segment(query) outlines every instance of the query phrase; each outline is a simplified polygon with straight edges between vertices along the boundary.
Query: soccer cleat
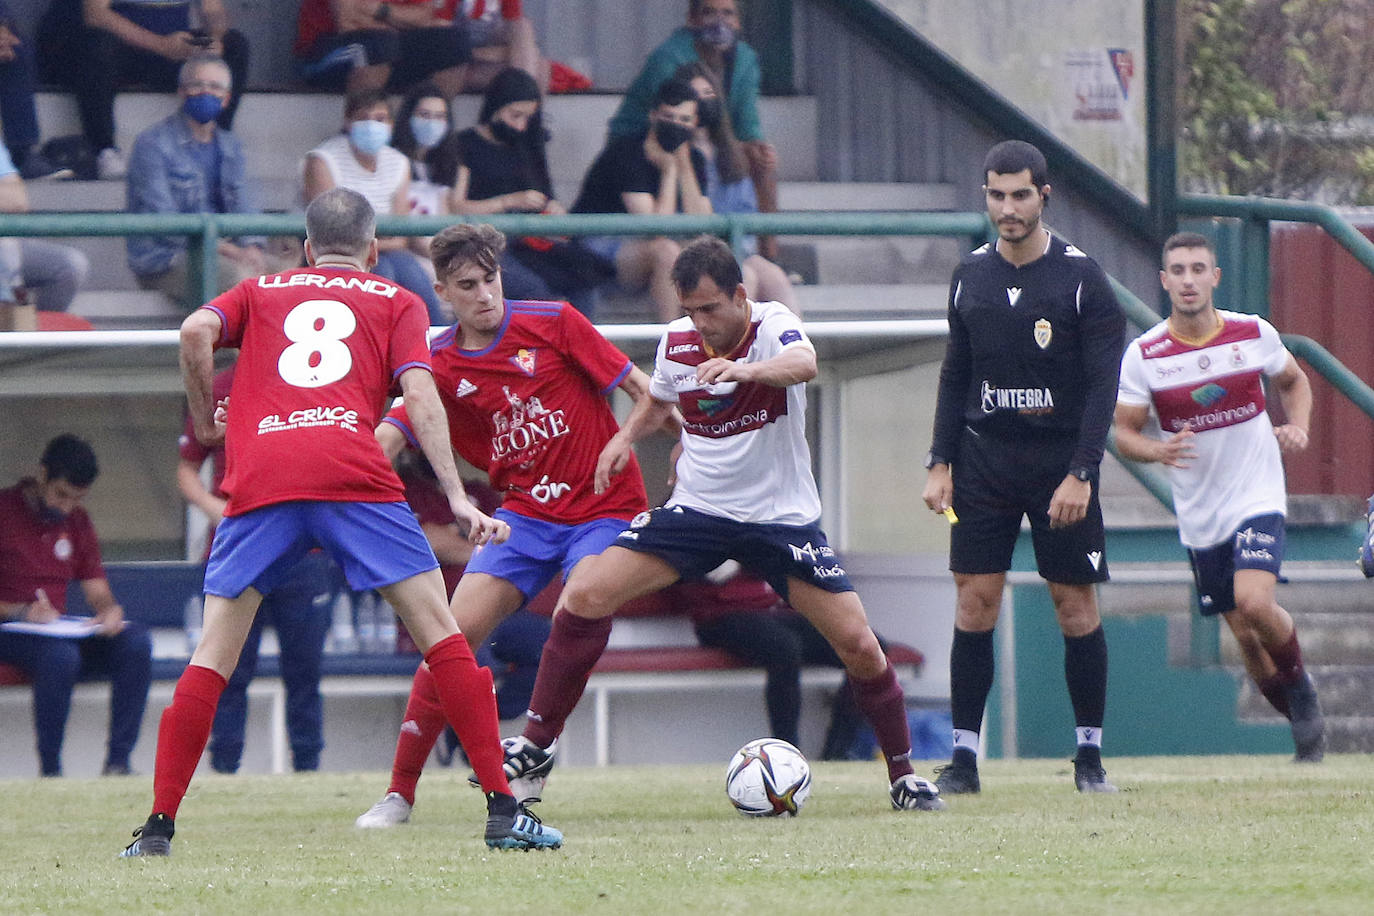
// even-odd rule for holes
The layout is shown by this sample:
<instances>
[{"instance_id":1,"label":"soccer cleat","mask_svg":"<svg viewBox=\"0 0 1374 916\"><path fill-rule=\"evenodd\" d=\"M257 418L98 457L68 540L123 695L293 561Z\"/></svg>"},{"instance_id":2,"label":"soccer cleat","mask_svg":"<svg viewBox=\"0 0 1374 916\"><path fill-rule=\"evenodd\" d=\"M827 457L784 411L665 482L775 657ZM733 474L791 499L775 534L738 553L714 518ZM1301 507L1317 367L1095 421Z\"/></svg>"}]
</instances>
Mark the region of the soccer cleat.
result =
<instances>
[{"instance_id":1,"label":"soccer cleat","mask_svg":"<svg viewBox=\"0 0 1374 916\"><path fill-rule=\"evenodd\" d=\"M355 820L355 827L361 829L387 828L397 826L408 822L413 807L400 793L390 792Z\"/></svg>"},{"instance_id":2,"label":"soccer cleat","mask_svg":"<svg viewBox=\"0 0 1374 916\"><path fill-rule=\"evenodd\" d=\"M1359 566L1364 576L1368 578L1374 578L1374 496L1370 496L1367 503L1367 530L1365 538L1362 544L1359 556Z\"/></svg>"},{"instance_id":3,"label":"soccer cleat","mask_svg":"<svg viewBox=\"0 0 1374 916\"><path fill-rule=\"evenodd\" d=\"M1291 729L1295 745L1295 762L1318 763L1323 760L1326 747L1324 719L1315 685L1310 675L1304 671L1303 676L1296 682L1284 688L1289 702Z\"/></svg>"},{"instance_id":4,"label":"soccer cleat","mask_svg":"<svg viewBox=\"0 0 1374 916\"><path fill-rule=\"evenodd\" d=\"M1075 786L1080 793L1118 793L1117 787L1107 781L1105 770L1102 766L1100 752L1095 746L1081 746L1073 761Z\"/></svg>"},{"instance_id":5,"label":"soccer cleat","mask_svg":"<svg viewBox=\"0 0 1374 916\"><path fill-rule=\"evenodd\" d=\"M514 736L503 739L501 743L504 753L503 769L515 798L522 803L538 801L554 765L557 746L557 739L546 749L542 749L523 736ZM468 776L469 784L480 788L480 783L475 774Z\"/></svg>"},{"instance_id":6,"label":"soccer cleat","mask_svg":"<svg viewBox=\"0 0 1374 916\"><path fill-rule=\"evenodd\" d=\"M925 779L910 773L893 782L890 788L890 797L893 808L897 810L914 810L933 811L944 810L948 805L939 797L940 791L936 785Z\"/></svg>"},{"instance_id":7,"label":"soccer cleat","mask_svg":"<svg viewBox=\"0 0 1374 916\"><path fill-rule=\"evenodd\" d=\"M950 764L935 768L935 784L941 794L945 795L960 794L976 794L980 792L980 780L976 763L969 763L958 759L958 753Z\"/></svg>"},{"instance_id":8,"label":"soccer cleat","mask_svg":"<svg viewBox=\"0 0 1374 916\"><path fill-rule=\"evenodd\" d=\"M174 834L174 820L164 814L154 814L140 827L133 832L134 840L120 853L120 857L165 857L171 855L171 840Z\"/></svg>"},{"instance_id":9,"label":"soccer cleat","mask_svg":"<svg viewBox=\"0 0 1374 916\"><path fill-rule=\"evenodd\" d=\"M558 848L562 845L563 835L557 829L543 825L539 818L511 796L488 793L488 815L484 838L488 847L496 849L539 849Z\"/></svg>"}]
</instances>

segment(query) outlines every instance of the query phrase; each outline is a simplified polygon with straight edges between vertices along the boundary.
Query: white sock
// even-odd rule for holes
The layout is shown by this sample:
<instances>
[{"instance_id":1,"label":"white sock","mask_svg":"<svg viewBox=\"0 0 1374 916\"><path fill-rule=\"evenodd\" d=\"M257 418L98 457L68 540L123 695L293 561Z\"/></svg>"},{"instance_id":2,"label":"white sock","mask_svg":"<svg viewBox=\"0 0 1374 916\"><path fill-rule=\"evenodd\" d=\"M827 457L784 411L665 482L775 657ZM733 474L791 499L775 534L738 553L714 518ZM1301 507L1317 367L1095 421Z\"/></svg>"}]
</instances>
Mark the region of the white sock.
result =
<instances>
[{"instance_id":1,"label":"white sock","mask_svg":"<svg viewBox=\"0 0 1374 916\"><path fill-rule=\"evenodd\" d=\"M970 751L976 755L979 753L980 745L980 737L979 732L955 728L953 731L953 745L955 749L963 748Z\"/></svg>"}]
</instances>

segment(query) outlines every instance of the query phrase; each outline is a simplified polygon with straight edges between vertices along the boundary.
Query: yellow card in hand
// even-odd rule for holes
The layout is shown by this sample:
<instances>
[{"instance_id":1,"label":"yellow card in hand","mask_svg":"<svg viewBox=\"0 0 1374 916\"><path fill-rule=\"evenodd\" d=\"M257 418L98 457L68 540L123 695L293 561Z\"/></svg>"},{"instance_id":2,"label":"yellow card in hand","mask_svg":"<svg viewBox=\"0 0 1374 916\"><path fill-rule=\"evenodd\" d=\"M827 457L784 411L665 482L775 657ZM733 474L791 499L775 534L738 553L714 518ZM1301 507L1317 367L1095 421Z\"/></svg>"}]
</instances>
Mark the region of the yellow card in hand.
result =
<instances>
[{"instance_id":1,"label":"yellow card in hand","mask_svg":"<svg viewBox=\"0 0 1374 916\"><path fill-rule=\"evenodd\" d=\"M943 514L951 525L958 523L959 519L952 507L947 507L943 510Z\"/></svg>"}]
</instances>

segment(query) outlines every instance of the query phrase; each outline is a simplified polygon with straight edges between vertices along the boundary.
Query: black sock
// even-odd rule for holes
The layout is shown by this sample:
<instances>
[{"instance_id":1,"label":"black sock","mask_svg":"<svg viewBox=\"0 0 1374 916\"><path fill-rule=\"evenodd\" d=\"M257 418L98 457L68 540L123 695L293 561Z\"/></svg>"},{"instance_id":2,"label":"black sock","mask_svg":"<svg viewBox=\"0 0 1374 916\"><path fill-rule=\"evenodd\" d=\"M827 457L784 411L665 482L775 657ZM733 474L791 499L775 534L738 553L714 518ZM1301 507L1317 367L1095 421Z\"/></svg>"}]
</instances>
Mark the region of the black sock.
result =
<instances>
[{"instance_id":1,"label":"black sock","mask_svg":"<svg viewBox=\"0 0 1374 916\"><path fill-rule=\"evenodd\" d=\"M1101 728L1104 723L1108 664L1107 647L1103 630L1100 625L1093 631L1081 637L1064 637L1065 649L1064 661L1066 681L1077 727Z\"/></svg>"},{"instance_id":2,"label":"black sock","mask_svg":"<svg viewBox=\"0 0 1374 916\"><path fill-rule=\"evenodd\" d=\"M981 731L985 706L994 678L994 663L993 630L982 632L966 631L955 627L951 652L951 707L953 728L977 733Z\"/></svg>"}]
</instances>

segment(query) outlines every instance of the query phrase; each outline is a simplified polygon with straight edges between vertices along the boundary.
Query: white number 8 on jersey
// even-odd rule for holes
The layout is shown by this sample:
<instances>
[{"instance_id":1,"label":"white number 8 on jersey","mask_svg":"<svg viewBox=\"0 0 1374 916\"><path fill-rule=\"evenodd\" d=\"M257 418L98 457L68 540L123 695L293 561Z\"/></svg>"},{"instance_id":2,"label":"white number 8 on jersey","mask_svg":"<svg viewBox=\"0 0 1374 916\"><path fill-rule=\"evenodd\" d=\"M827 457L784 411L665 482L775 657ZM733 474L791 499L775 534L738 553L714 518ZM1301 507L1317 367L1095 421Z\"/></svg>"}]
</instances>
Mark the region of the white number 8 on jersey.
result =
<instances>
[{"instance_id":1,"label":"white number 8 on jersey","mask_svg":"<svg viewBox=\"0 0 1374 916\"><path fill-rule=\"evenodd\" d=\"M323 387L348 375L353 362L351 352L343 340L353 333L357 326L356 316L344 303L335 300L318 299L304 301L290 311L283 323L283 333L292 342L279 356L278 371L281 378L293 386L305 388Z\"/></svg>"}]
</instances>

